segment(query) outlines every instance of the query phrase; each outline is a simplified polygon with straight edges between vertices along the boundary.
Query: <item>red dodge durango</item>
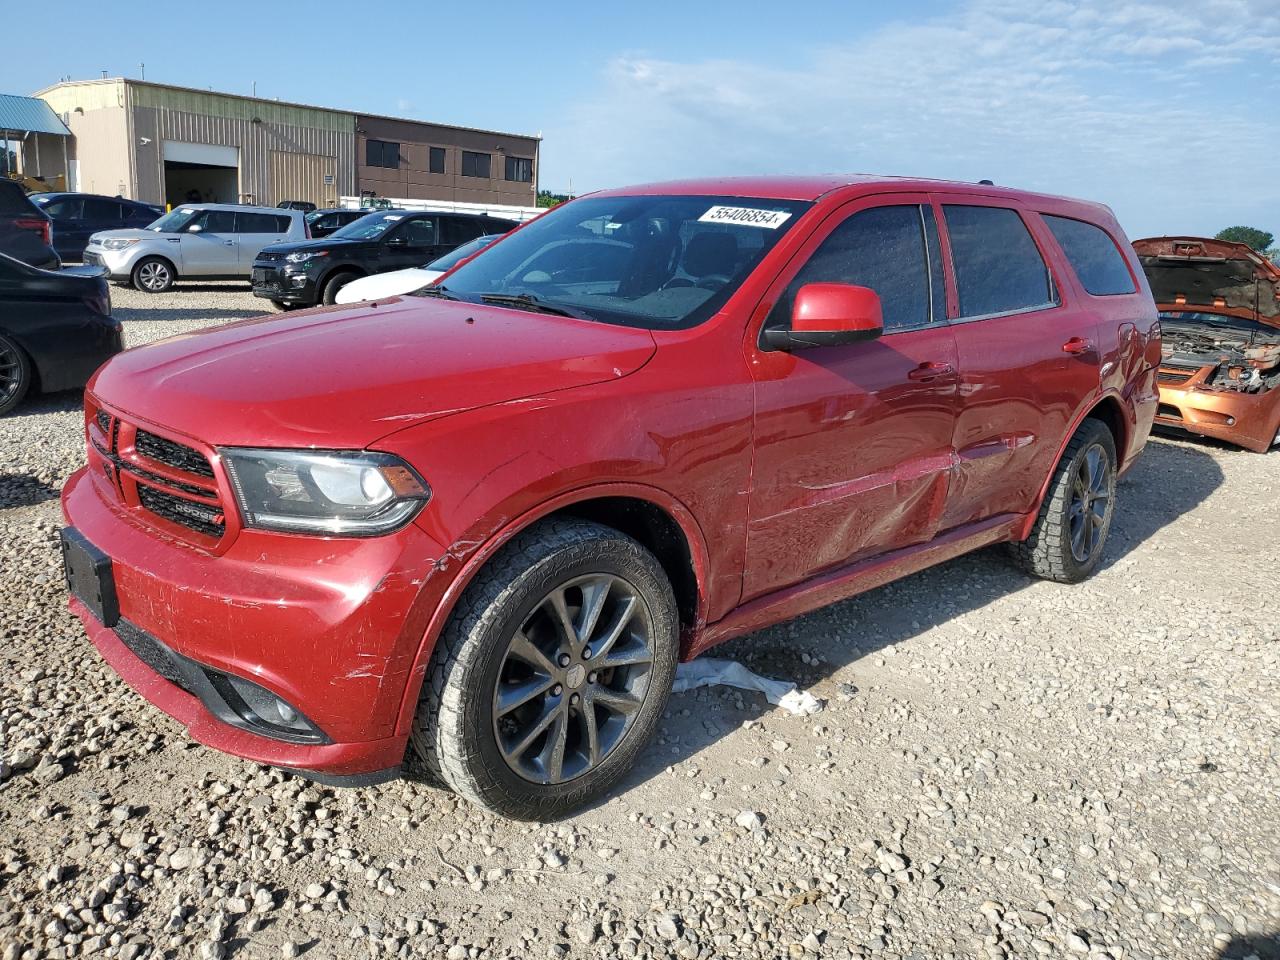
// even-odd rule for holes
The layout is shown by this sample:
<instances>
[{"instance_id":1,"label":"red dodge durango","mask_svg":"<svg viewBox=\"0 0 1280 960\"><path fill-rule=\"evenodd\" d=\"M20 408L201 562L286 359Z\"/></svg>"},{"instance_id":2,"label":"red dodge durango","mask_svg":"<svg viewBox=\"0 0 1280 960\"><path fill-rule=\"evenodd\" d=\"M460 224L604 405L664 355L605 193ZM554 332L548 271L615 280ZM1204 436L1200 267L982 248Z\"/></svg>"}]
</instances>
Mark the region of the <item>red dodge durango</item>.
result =
<instances>
[{"instance_id":1,"label":"red dodge durango","mask_svg":"<svg viewBox=\"0 0 1280 960\"><path fill-rule=\"evenodd\" d=\"M409 751L452 790L509 817L553 819L610 789L634 761L659 724L677 665L711 646L998 541L1029 574L1071 584L1098 566L1115 509L1116 478L1144 448L1157 406L1158 315L1138 260L1111 212L1101 205L983 185L862 176L687 181L614 190L576 199L530 222L416 295L231 324L122 353L99 370L86 395L87 464L65 486L63 549L73 608L104 658L141 694L213 747L331 784L371 784L397 776Z\"/></svg>"}]
</instances>

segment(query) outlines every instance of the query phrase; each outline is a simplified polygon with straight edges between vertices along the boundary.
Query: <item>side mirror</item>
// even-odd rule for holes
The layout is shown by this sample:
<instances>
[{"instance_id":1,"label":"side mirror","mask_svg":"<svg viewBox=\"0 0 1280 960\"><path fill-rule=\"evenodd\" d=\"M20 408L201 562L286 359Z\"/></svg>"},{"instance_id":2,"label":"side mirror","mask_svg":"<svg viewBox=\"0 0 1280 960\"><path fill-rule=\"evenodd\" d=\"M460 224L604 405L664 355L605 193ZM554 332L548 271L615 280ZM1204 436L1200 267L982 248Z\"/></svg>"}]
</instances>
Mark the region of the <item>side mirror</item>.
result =
<instances>
[{"instance_id":1,"label":"side mirror","mask_svg":"<svg viewBox=\"0 0 1280 960\"><path fill-rule=\"evenodd\" d=\"M763 332L764 343L769 349L788 351L812 347L841 345L878 338L883 332L882 308L878 294L870 288L840 283L810 283L797 290L792 309L790 328L766 328Z\"/></svg>"},{"instance_id":2,"label":"side mirror","mask_svg":"<svg viewBox=\"0 0 1280 960\"><path fill-rule=\"evenodd\" d=\"M198 233L203 231L203 226L199 223L190 225L186 228L186 232L191 233Z\"/></svg>"},{"instance_id":3,"label":"side mirror","mask_svg":"<svg viewBox=\"0 0 1280 960\"><path fill-rule=\"evenodd\" d=\"M388 238L384 241L387 246L409 246L408 238L403 236L393 236Z\"/></svg>"}]
</instances>

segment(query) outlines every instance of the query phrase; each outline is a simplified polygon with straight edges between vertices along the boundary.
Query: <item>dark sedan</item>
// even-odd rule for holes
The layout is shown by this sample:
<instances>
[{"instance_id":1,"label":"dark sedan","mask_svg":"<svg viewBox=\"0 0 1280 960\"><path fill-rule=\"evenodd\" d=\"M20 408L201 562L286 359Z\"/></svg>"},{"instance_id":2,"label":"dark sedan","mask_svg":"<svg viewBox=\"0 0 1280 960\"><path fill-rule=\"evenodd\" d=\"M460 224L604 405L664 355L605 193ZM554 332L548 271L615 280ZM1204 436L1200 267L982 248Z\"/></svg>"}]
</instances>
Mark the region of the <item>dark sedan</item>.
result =
<instances>
[{"instance_id":1,"label":"dark sedan","mask_svg":"<svg viewBox=\"0 0 1280 960\"><path fill-rule=\"evenodd\" d=\"M0 416L9 412L33 389L46 393L83 387L98 366L123 349L121 324L111 316L108 285L100 268L76 267L56 272L39 269L0 253Z\"/></svg>"},{"instance_id":2,"label":"dark sedan","mask_svg":"<svg viewBox=\"0 0 1280 960\"><path fill-rule=\"evenodd\" d=\"M165 213L161 207L130 200L89 194L52 192L32 195L31 201L48 216L52 223L52 243L59 256L66 260L80 260L92 234L100 231L147 227Z\"/></svg>"}]
</instances>

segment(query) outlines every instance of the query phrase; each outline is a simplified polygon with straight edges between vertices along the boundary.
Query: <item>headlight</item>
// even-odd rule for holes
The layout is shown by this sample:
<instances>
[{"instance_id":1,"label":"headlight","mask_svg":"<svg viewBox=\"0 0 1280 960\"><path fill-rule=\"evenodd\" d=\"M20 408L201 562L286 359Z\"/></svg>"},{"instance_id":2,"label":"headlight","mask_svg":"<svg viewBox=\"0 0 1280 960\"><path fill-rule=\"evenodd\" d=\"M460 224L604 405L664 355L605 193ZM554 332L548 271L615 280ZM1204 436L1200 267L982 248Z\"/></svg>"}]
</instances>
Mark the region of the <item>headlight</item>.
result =
<instances>
[{"instance_id":1,"label":"headlight","mask_svg":"<svg viewBox=\"0 0 1280 960\"><path fill-rule=\"evenodd\" d=\"M138 243L138 239L132 238L109 238L102 241L102 245L105 249L112 250L121 250Z\"/></svg>"},{"instance_id":2,"label":"headlight","mask_svg":"<svg viewBox=\"0 0 1280 960\"><path fill-rule=\"evenodd\" d=\"M260 529L364 536L386 533L406 524L430 497L430 488L407 463L390 454L362 451L299 451L226 448L219 451L227 466L246 526Z\"/></svg>"},{"instance_id":3,"label":"headlight","mask_svg":"<svg viewBox=\"0 0 1280 960\"><path fill-rule=\"evenodd\" d=\"M286 255L285 260L290 263L304 263L313 258L328 256L328 251L301 251L292 253Z\"/></svg>"}]
</instances>

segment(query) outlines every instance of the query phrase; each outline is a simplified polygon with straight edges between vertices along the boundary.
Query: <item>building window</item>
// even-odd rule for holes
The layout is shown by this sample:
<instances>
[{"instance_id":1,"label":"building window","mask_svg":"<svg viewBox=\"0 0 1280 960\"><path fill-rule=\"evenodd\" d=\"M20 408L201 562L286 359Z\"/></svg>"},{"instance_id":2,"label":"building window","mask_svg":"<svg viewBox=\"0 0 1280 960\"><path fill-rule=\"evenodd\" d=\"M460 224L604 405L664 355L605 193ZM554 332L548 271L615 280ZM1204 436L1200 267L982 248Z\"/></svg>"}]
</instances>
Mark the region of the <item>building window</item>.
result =
<instances>
[{"instance_id":1,"label":"building window","mask_svg":"<svg viewBox=\"0 0 1280 960\"><path fill-rule=\"evenodd\" d=\"M532 183L533 179L533 160L529 158L512 157L508 156L505 163L505 180L510 181Z\"/></svg>"},{"instance_id":2,"label":"building window","mask_svg":"<svg viewBox=\"0 0 1280 960\"><path fill-rule=\"evenodd\" d=\"M435 174L442 174L446 172L446 150L442 147L429 147L429 172Z\"/></svg>"},{"instance_id":3,"label":"building window","mask_svg":"<svg viewBox=\"0 0 1280 960\"><path fill-rule=\"evenodd\" d=\"M400 144L395 142L389 142L371 139L366 139L366 166L383 167L397 169L400 164Z\"/></svg>"},{"instance_id":4,"label":"building window","mask_svg":"<svg viewBox=\"0 0 1280 960\"><path fill-rule=\"evenodd\" d=\"M478 153L463 150L462 155L462 167L461 172L463 176L489 179L491 175L491 155L487 153Z\"/></svg>"}]
</instances>

